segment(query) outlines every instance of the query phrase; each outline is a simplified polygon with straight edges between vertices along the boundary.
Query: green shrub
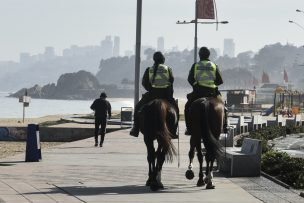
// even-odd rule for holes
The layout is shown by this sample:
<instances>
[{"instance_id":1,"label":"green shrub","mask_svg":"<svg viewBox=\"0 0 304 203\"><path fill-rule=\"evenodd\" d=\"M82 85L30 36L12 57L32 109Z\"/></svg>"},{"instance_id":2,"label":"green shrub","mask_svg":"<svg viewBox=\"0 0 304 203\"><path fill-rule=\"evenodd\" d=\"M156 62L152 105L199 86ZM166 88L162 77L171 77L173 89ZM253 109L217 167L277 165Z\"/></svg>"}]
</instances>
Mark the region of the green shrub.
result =
<instances>
[{"instance_id":1,"label":"green shrub","mask_svg":"<svg viewBox=\"0 0 304 203\"><path fill-rule=\"evenodd\" d=\"M261 128L263 129L252 131L249 133L250 134L241 138L242 139L237 140L237 146L242 146L243 139L246 137L256 139L258 139L262 141L262 153L264 153L270 150L271 150L272 147L268 145L268 140L272 140L272 139L284 136L286 136L286 129L285 127L271 126L272 127Z\"/></svg>"},{"instance_id":2,"label":"green shrub","mask_svg":"<svg viewBox=\"0 0 304 203\"><path fill-rule=\"evenodd\" d=\"M303 130L303 126L287 126L286 129L286 134L297 134L303 132L304 128Z\"/></svg>"},{"instance_id":3,"label":"green shrub","mask_svg":"<svg viewBox=\"0 0 304 203\"><path fill-rule=\"evenodd\" d=\"M297 189L304 189L304 159L298 158L293 158L289 156L286 152L283 152L273 151L272 150L262 155L262 163L261 161L262 166L261 167L263 171L275 177L289 185Z\"/></svg>"},{"instance_id":4,"label":"green shrub","mask_svg":"<svg viewBox=\"0 0 304 203\"><path fill-rule=\"evenodd\" d=\"M287 184L297 189L304 189L304 159L298 158L293 158L289 156L286 152L280 152L272 150L272 146L267 145L268 140L272 140L279 137L284 137L288 134L294 134L304 132L304 126L298 127L285 127L271 126L273 127L268 127L258 130L252 131L247 135L237 140L237 146L242 146L243 139L246 137L256 139L262 140L262 153L261 169L268 174L273 176Z\"/></svg>"}]
</instances>

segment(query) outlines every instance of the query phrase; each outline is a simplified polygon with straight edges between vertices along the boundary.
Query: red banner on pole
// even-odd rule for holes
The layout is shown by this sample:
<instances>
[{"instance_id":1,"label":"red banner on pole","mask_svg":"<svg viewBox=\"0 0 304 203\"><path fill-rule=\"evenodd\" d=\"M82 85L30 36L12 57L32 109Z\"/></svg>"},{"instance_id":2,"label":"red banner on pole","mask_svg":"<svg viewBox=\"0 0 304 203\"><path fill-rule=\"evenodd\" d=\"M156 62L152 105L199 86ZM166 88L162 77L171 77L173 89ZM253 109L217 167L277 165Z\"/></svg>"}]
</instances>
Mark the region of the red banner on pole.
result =
<instances>
[{"instance_id":1,"label":"red banner on pole","mask_svg":"<svg viewBox=\"0 0 304 203\"><path fill-rule=\"evenodd\" d=\"M214 0L197 0L197 18L200 19L215 19L215 13L214 4Z\"/></svg>"}]
</instances>

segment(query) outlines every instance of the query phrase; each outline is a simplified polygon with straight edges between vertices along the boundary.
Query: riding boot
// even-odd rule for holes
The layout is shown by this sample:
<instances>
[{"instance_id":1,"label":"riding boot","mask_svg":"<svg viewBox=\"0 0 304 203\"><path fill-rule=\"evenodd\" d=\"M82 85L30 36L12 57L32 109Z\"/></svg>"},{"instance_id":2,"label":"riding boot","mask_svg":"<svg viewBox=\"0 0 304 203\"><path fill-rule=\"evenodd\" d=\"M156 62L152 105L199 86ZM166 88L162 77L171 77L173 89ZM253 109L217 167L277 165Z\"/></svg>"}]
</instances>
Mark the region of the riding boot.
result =
<instances>
[{"instance_id":1,"label":"riding boot","mask_svg":"<svg viewBox=\"0 0 304 203\"><path fill-rule=\"evenodd\" d=\"M139 135L139 128L137 119L134 118L134 123L132 128L130 132L130 135L136 137L140 136Z\"/></svg>"},{"instance_id":2,"label":"riding boot","mask_svg":"<svg viewBox=\"0 0 304 203\"><path fill-rule=\"evenodd\" d=\"M142 109L144 105L148 102L150 97L148 93L147 95L148 92L143 95L141 100L139 101L135 107L134 114L134 121L133 126L130 132L130 135L136 137L138 137L139 133L139 123L138 116L139 118L139 113Z\"/></svg>"},{"instance_id":3,"label":"riding boot","mask_svg":"<svg viewBox=\"0 0 304 203\"><path fill-rule=\"evenodd\" d=\"M185 131L185 135L191 135L190 131L189 122L189 113L191 102L190 104L189 99L185 106L184 113L186 127Z\"/></svg>"}]
</instances>

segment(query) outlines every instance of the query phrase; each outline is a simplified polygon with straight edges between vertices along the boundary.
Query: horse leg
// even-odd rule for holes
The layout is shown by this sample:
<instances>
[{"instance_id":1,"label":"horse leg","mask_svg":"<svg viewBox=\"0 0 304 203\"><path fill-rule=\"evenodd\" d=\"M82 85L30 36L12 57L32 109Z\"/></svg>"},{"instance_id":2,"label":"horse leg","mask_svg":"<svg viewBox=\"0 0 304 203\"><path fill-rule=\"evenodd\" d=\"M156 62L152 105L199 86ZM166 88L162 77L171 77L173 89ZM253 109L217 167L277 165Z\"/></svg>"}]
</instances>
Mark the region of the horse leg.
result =
<instances>
[{"instance_id":1,"label":"horse leg","mask_svg":"<svg viewBox=\"0 0 304 203\"><path fill-rule=\"evenodd\" d=\"M158 187L161 189L165 188L164 187L161 181L161 177L162 167L165 160L165 153L163 151L161 146L159 145L156 153L157 155L157 163L156 167L157 173L156 179L158 183Z\"/></svg>"},{"instance_id":2,"label":"horse leg","mask_svg":"<svg viewBox=\"0 0 304 203\"><path fill-rule=\"evenodd\" d=\"M203 168L203 156L202 149L200 141L198 144L197 142L196 148L197 152L197 156L199 163L199 168L200 166L199 173L199 178L197 184L198 187L204 186L205 184L204 180L203 177L204 179Z\"/></svg>"},{"instance_id":3,"label":"horse leg","mask_svg":"<svg viewBox=\"0 0 304 203\"><path fill-rule=\"evenodd\" d=\"M192 165L194 156L195 144L194 139L191 135L190 140L190 149L188 154L189 158L189 163L188 170L187 170L185 175L187 179L191 180L192 179L194 178L194 174L192 170L193 166L193 163Z\"/></svg>"},{"instance_id":4,"label":"horse leg","mask_svg":"<svg viewBox=\"0 0 304 203\"><path fill-rule=\"evenodd\" d=\"M155 182L155 175L154 175L156 170L155 169L155 151L153 143L153 141L147 142L145 141L147 148L147 159L149 167L149 173L148 180L146 182L146 186L151 186L151 184L154 180Z\"/></svg>"},{"instance_id":5,"label":"horse leg","mask_svg":"<svg viewBox=\"0 0 304 203\"><path fill-rule=\"evenodd\" d=\"M213 159L212 159L207 156L206 155L206 160L207 164L206 169L206 179L205 177L204 181L206 184L206 189L214 189L215 187L212 182L213 174L212 170L213 170L214 157Z\"/></svg>"}]
</instances>

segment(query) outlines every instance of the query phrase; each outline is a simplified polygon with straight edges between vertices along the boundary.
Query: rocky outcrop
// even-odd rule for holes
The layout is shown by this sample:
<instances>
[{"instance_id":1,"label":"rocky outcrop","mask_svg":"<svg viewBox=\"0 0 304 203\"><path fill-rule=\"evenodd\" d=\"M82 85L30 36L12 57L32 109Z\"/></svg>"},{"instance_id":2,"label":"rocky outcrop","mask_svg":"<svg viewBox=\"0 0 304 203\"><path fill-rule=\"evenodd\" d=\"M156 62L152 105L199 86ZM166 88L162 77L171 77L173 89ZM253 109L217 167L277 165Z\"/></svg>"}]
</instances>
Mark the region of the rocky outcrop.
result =
<instances>
[{"instance_id":1,"label":"rocky outcrop","mask_svg":"<svg viewBox=\"0 0 304 203\"><path fill-rule=\"evenodd\" d=\"M10 95L12 97L17 97L24 96L26 93L27 91L27 95L28 95L34 98L42 98L42 97L45 93L42 92L43 87L40 86L36 84L36 85L32 87L27 89L28 88L23 88L15 93Z\"/></svg>"},{"instance_id":2,"label":"rocky outcrop","mask_svg":"<svg viewBox=\"0 0 304 203\"><path fill-rule=\"evenodd\" d=\"M10 97L17 97L24 96L27 90L27 94L33 98L54 99L66 99L70 100L74 99L79 100L90 100L99 97L101 91L106 91L109 97L133 97L133 90L119 89L114 85L100 85L96 77L92 73L85 71L81 70L81 71L74 73L67 73L60 76L57 82L57 85L53 83L52 84L48 84L42 87L37 85L28 89L24 88L20 90L15 93L10 95Z\"/></svg>"},{"instance_id":3,"label":"rocky outcrop","mask_svg":"<svg viewBox=\"0 0 304 203\"><path fill-rule=\"evenodd\" d=\"M100 93L101 86L100 86L98 81L93 74L85 71L80 71L75 73L69 73L61 75L57 82L56 86L53 82L52 84L48 84L42 87L37 85L28 89L24 88L9 96L18 97L25 95L26 90L27 94L33 98L57 99L78 99L83 100L97 98Z\"/></svg>"}]
</instances>

